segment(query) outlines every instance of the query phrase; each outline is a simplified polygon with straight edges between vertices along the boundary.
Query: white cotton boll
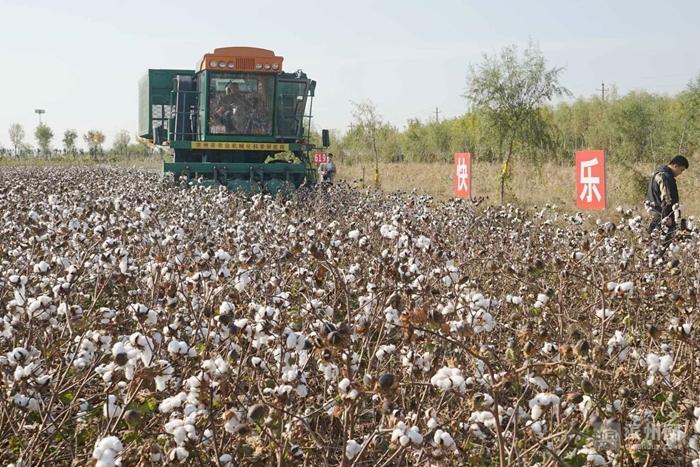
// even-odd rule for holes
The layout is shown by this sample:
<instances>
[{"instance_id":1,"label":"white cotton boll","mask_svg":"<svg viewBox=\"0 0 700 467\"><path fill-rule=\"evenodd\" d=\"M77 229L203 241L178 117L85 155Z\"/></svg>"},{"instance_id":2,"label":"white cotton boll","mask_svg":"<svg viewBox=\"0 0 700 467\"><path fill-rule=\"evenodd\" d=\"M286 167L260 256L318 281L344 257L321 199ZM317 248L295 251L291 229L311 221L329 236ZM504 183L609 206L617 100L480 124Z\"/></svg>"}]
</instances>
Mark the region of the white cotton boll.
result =
<instances>
[{"instance_id":1,"label":"white cotton boll","mask_svg":"<svg viewBox=\"0 0 700 467\"><path fill-rule=\"evenodd\" d=\"M345 454L348 460L352 460L361 452L362 445L356 441L352 439L348 440L346 445Z\"/></svg>"},{"instance_id":2,"label":"white cotton boll","mask_svg":"<svg viewBox=\"0 0 700 467\"><path fill-rule=\"evenodd\" d=\"M442 444L445 448L450 449L455 449L456 445L453 438L450 433L444 431L441 437Z\"/></svg>"},{"instance_id":3,"label":"white cotton boll","mask_svg":"<svg viewBox=\"0 0 700 467\"><path fill-rule=\"evenodd\" d=\"M183 447L179 446L171 450L168 456L169 460L173 461L177 461L183 463L187 459L189 455L189 451Z\"/></svg>"},{"instance_id":4,"label":"white cotton boll","mask_svg":"<svg viewBox=\"0 0 700 467\"><path fill-rule=\"evenodd\" d=\"M348 388L350 387L351 383L351 381L347 378L345 378L339 382L338 385L339 390L344 394L348 392Z\"/></svg>"},{"instance_id":5,"label":"white cotton boll","mask_svg":"<svg viewBox=\"0 0 700 467\"><path fill-rule=\"evenodd\" d=\"M690 335L692 332L693 327L692 323L687 323L686 321L681 327L682 333L686 336L690 336Z\"/></svg>"},{"instance_id":6,"label":"white cotton boll","mask_svg":"<svg viewBox=\"0 0 700 467\"><path fill-rule=\"evenodd\" d=\"M611 282L613 281L609 282L608 282L606 286L608 291L613 291L618 287L618 283L616 282Z\"/></svg>"},{"instance_id":7,"label":"white cotton boll","mask_svg":"<svg viewBox=\"0 0 700 467\"><path fill-rule=\"evenodd\" d=\"M354 240L360 239L359 238L360 234L359 230L353 230L348 233L348 238Z\"/></svg>"},{"instance_id":8,"label":"white cotton boll","mask_svg":"<svg viewBox=\"0 0 700 467\"><path fill-rule=\"evenodd\" d=\"M126 358L127 356L128 351L127 349L122 342L116 342L112 347L111 351L112 357L116 359L119 358ZM124 356L122 357L119 356Z\"/></svg>"},{"instance_id":9,"label":"white cotton boll","mask_svg":"<svg viewBox=\"0 0 700 467\"><path fill-rule=\"evenodd\" d=\"M522 305L523 301L522 297L508 294L506 297L505 301L506 303L510 303L517 306L518 305Z\"/></svg>"},{"instance_id":10,"label":"white cotton boll","mask_svg":"<svg viewBox=\"0 0 700 467\"><path fill-rule=\"evenodd\" d=\"M219 249L215 254L215 258L220 261L224 262L228 262L232 259L231 255L227 252L221 249Z\"/></svg>"},{"instance_id":11,"label":"white cotton boll","mask_svg":"<svg viewBox=\"0 0 700 467\"><path fill-rule=\"evenodd\" d=\"M123 449L123 446L120 440L115 436L108 436L97 441L92 454L92 458L96 460L96 466L105 467L111 467L122 464L119 455Z\"/></svg>"},{"instance_id":12,"label":"white cotton boll","mask_svg":"<svg viewBox=\"0 0 700 467\"><path fill-rule=\"evenodd\" d=\"M427 426L429 430L434 430L436 427L437 429L438 424L435 418L433 417L432 417L428 420L427 425Z\"/></svg>"},{"instance_id":13,"label":"white cotton boll","mask_svg":"<svg viewBox=\"0 0 700 467\"><path fill-rule=\"evenodd\" d=\"M665 355L659 359L659 371L662 375L667 376L668 376L673 365L673 357L669 355Z\"/></svg>"},{"instance_id":14,"label":"white cotton boll","mask_svg":"<svg viewBox=\"0 0 700 467\"><path fill-rule=\"evenodd\" d=\"M50 265L45 261L44 262L43 260L33 266L33 272L36 273L41 274L45 274L50 269Z\"/></svg>"},{"instance_id":15,"label":"white cotton boll","mask_svg":"<svg viewBox=\"0 0 700 467\"><path fill-rule=\"evenodd\" d=\"M540 376L531 376L529 375L525 377L527 382L536 386L543 390L547 390L548 389L548 385L544 379Z\"/></svg>"},{"instance_id":16,"label":"white cotton boll","mask_svg":"<svg viewBox=\"0 0 700 467\"><path fill-rule=\"evenodd\" d=\"M407 432L407 434L412 444L416 446L420 446L423 442L423 438L421 434L420 434L417 426L412 426Z\"/></svg>"},{"instance_id":17,"label":"white cotton boll","mask_svg":"<svg viewBox=\"0 0 700 467\"><path fill-rule=\"evenodd\" d=\"M599 466L604 466L608 464L608 463L605 458L601 455L596 453L590 453L588 454L587 455L587 463L588 465Z\"/></svg>"},{"instance_id":18,"label":"white cotton boll","mask_svg":"<svg viewBox=\"0 0 700 467\"><path fill-rule=\"evenodd\" d=\"M536 436L541 437L543 436L543 432L544 426L542 422L538 421L534 422L528 421L526 424L533 432Z\"/></svg>"},{"instance_id":19,"label":"white cotton boll","mask_svg":"<svg viewBox=\"0 0 700 467\"><path fill-rule=\"evenodd\" d=\"M414 241L414 245L418 248L423 250L427 250L430 246L432 241L428 238L422 235L421 235L416 239Z\"/></svg>"},{"instance_id":20,"label":"white cotton boll","mask_svg":"<svg viewBox=\"0 0 700 467\"><path fill-rule=\"evenodd\" d=\"M385 224L380 227L380 232L382 236L382 237L387 238L392 240L396 238L398 235L398 231L395 226L389 224Z\"/></svg>"},{"instance_id":21,"label":"white cotton boll","mask_svg":"<svg viewBox=\"0 0 700 467\"><path fill-rule=\"evenodd\" d=\"M399 442L401 446L405 447L406 446L410 443L410 440L409 436L405 435L401 435L399 438Z\"/></svg>"},{"instance_id":22,"label":"white cotton boll","mask_svg":"<svg viewBox=\"0 0 700 467\"><path fill-rule=\"evenodd\" d=\"M119 418L121 415L123 409L117 404L117 400L116 396L112 395L108 395L107 400L103 406L103 416L108 419Z\"/></svg>"},{"instance_id":23,"label":"white cotton boll","mask_svg":"<svg viewBox=\"0 0 700 467\"><path fill-rule=\"evenodd\" d=\"M543 412L542 406L538 405L534 405L531 409L531 413L530 415L533 420L538 420L541 416Z\"/></svg>"},{"instance_id":24,"label":"white cotton boll","mask_svg":"<svg viewBox=\"0 0 700 467\"><path fill-rule=\"evenodd\" d=\"M624 293L632 293L634 290L634 283L630 281L625 282L621 283L618 286L619 290Z\"/></svg>"},{"instance_id":25,"label":"white cotton boll","mask_svg":"<svg viewBox=\"0 0 700 467\"><path fill-rule=\"evenodd\" d=\"M288 349L297 351L298 352L304 349L306 345L306 340L304 336L298 333L290 332L287 337L286 344Z\"/></svg>"},{"instance_id":26,"label":"white cotton boll","mask_svg":"<svg viewBox=\"0 0 700 467\"><path fill-rule=\"evenodd\" d=\"M659 356L653 353L648 353L646 357L646 361L647 367L650 372L656 372L658 369L660 364L660 360Z\"/></svg>"},{"instance_id":27,"label":"white cotton boll","mask_svg":"<svg viewBox=\"0 0 700 467\"><path fill-rule=\"evenodd\" d=\"M607 308L605 309L600 308L602 309L596 309L595 313L597 317L601 319L605 319L610 317L614 315L614 311L613 311Z\"/></svg>"}]
</instances>

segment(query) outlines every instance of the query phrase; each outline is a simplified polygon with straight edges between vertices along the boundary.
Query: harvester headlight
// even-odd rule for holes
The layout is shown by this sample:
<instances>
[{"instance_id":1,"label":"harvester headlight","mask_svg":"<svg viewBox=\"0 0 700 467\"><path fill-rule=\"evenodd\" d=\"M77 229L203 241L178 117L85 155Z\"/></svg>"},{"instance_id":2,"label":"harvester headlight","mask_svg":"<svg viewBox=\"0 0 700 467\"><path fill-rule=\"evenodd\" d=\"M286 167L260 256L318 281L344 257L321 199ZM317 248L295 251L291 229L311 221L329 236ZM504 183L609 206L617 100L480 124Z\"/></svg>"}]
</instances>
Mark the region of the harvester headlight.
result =
<instances>
[{"instance_id":1,"label":"harvester headlight","mask_svg":"<svg viewBox=\"0 0 700 467\"><path fill-rule=\"evenodd\" d=\"M234 62L228 62L227 65L227 67L231 69L235 68L235 66Z\"/></svg>"},{"instance_id":2,"label":"harvester headlight","mask_svg":"<svg viewBox=\"0 0 700 467\"><path fill-rule=\"evenodd\" d=\"M277 64L273 64L272 67L272 69L277 70L279 67L279 65Z\"/></svg>"},{"instance_id":3,"label":"harvester headlight","mask_svg":"<svg viewBox=\"0 0 700 467\"><path fill-rule=\"evenodd\" d=\"M221 61L223 62L219 62L219 68L226 68L226 62L225 62Z\"/></svg>"},{"instance_id":4,"label":"harvester headlight","mask_svg":"<svg viewBox=\"0 0 700 467\"><path fill-rule=\"evenodd\" d=\"M264 64L264 69L269 70L271 68L270 64Z\"/></svg>"},{"instance_id":5,"label":"harvester headlight","mask_svg":"<svg viewBox=\"0 0 700 467\"><path fill-rule=\"evenodd\" d=\"M217 67L218 63L218 62L214 60L209 62L210 67L214 67L213 68Z\"/></svg>"},{"instance_id":6,"label":"harvester headlight","mask_svg":"<svg viewBox=\"0 0 700 467\"><path fill-rule=\"evenodd\" d=\"M262 64L258 63L255 66L255 68L259 70L260 69L262 69Z\"/></svg>"}]
</instances>

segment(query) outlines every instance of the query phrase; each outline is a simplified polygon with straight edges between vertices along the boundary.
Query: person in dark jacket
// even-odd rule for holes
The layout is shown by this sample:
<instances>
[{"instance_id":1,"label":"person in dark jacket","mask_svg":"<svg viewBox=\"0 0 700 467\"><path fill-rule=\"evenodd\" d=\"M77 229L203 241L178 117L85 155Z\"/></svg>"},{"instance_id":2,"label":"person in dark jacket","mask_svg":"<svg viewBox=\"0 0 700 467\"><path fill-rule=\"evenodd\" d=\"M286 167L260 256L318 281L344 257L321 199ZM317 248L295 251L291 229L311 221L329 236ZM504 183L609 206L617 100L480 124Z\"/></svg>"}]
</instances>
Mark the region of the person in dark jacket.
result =
<instances>
[{"instance_id":1,"label":"person in dark jacket","mask_svg":"<svg viewBox=\"0 0 700 467\"><path fill-rule=\"evenodd\" d=\"M684 172L689 166L688 160L683 156L677 155L666 165L658 167L650 179L646 202L651 214L651 222L648 229L650 233L664 226L667 232L672 232L676 227L676 215L673 207L679 203L679 196L676 182L676 178Z\"/></svg>"}]
</instances>

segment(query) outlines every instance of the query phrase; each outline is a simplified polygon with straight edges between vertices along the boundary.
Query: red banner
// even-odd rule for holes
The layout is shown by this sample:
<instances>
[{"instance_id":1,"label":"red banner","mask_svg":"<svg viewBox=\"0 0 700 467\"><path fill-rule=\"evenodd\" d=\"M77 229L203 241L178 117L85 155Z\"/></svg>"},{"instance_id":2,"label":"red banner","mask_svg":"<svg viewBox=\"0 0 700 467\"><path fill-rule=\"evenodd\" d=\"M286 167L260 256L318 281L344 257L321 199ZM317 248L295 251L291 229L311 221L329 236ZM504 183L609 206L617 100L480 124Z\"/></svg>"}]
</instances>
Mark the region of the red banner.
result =
<instances>
[{"instance_id":1,"label":"red banner","mask_svg":"<svg viewBox=\"0 0 700 467\"><path fill-rule=\"evenodd\" d=\"M327 153L322 152L318 152L313 154L313 160L315 164L318 164L327 163L328 161Z\"/></svg>"},{"instance_id":2,"label":"red banner","mask_svg":"<svg viewBox=\"0 0 700 467\"><path fill-rule=\"evenodd\" d=\"M604 210L606 207L606 189L605 156L604 151L600 150L594 150L590 151L576 151L576 205L578 209L597 210Z\"/></svg>"},{"instance_id":3,"label":"red banner","mask_svg":"<svg viewBox=\"0 0 700 467\"><path fill-rule=\"evenodd\" d=\"M470 153L454 153L454 173L453 180L454 196L461 198L471 198L471 157Z\"/></svg>"}]
</instances>

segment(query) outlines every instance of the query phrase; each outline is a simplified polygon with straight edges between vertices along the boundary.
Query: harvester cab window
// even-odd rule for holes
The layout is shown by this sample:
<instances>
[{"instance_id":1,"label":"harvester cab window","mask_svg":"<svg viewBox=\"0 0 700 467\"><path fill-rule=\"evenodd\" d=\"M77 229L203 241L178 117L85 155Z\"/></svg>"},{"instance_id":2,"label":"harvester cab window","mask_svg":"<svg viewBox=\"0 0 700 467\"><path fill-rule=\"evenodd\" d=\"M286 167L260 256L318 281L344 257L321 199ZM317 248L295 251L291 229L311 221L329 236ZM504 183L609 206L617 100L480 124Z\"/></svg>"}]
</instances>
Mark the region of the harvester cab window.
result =
<instances>
[{"instance_id":1,"label":"harvester cab window","mask_svg":"<svg viewBox=\"0 0 700 467\"><path fill-rule=\"evenodd\" d=\"M277 133L279 136L292 137L298 137L300 133L306 104L306 97L308 85L307 81L291 81L281 80L278 84L277 109Z\"/></svg>"},{"instance_id":2,"label":"harvester cab window","mask_svg":"<svg viewBox=\"0 0 700 467\"><path fill-rule=\"evenodd\" d=\"M210 77L209 88L209 133L216 135L272 135L272 99L274 84L274 76L262 75L253 76L245 74L215 74Z\"/></svg>"}]
</instances>

